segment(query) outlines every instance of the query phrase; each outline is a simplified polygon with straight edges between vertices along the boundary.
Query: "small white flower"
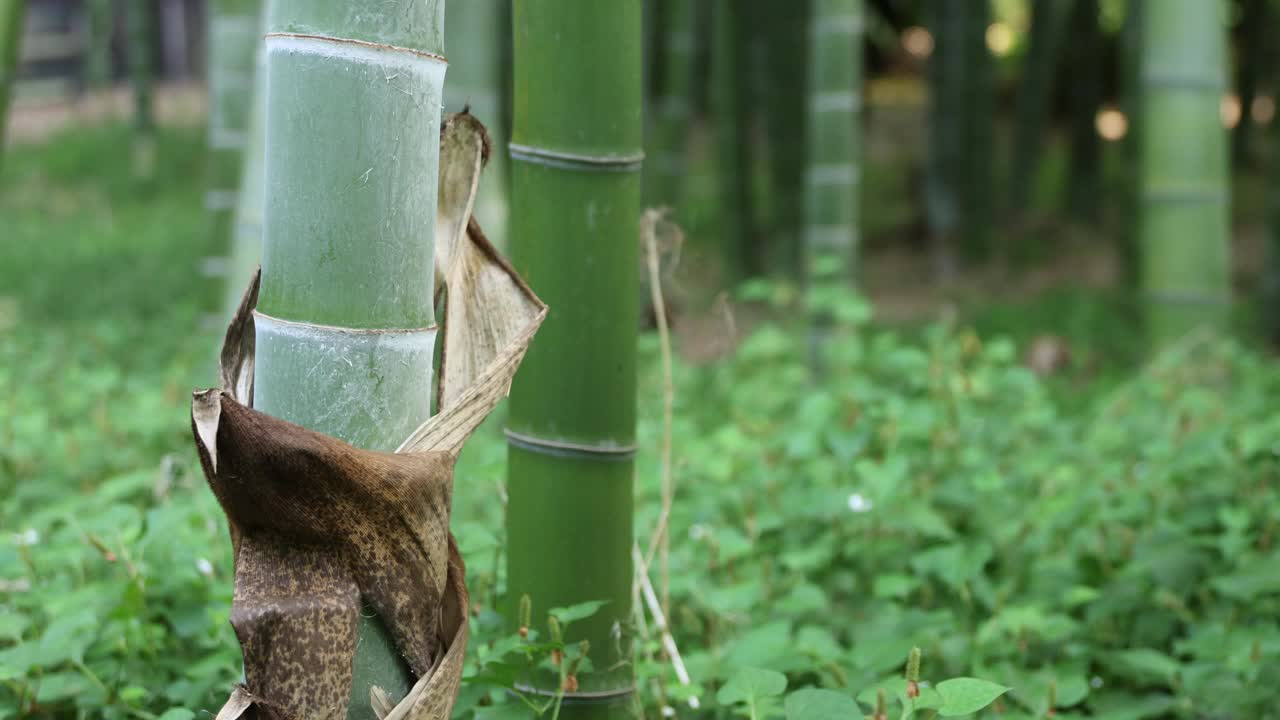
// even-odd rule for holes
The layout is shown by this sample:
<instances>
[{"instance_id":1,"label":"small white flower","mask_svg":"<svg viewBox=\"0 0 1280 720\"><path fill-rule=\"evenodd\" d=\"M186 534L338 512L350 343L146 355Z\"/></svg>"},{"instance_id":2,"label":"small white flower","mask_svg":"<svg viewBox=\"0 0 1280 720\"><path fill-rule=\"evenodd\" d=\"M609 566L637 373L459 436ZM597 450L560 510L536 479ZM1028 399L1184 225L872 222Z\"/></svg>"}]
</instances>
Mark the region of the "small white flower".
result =
<instances>
[{"instance_id":1,"label":"small white flower","mask_svg":"<svg viewBox=\"0 0 1280 720\"><path fill-rule=\"evenodd\" d=\"M29 591L31 587L29 579L23 578L19 578L14 580L0 579L0 592L5 592L20 593Z\"/></svg>"},{"instance_id":2,"label":"small white flower","mask_svg":"<svg viewBox=\"0 0 1280 720\"><path fill-rule=\"evenodd\" d=\"M693 524L689 530L689 535L690 539L696 542L704 539L710 536L710 530L704 524Z\"/></svg>"},{"instance_id":3,"label":"small white flower","mask_svg":"<svg viewBox=\"0 0 1280 720\"><path fill-rule=\"evenodd\" d=\"M1103 687L1104 683L1103 679L1099 676L1094 675L1090 681L1090 686L1094 689L1098 689Z\"/></svg>"},{"instance_id":4,"label":"small white flower","mask_svg":"<svg viewBox=\"0 0 1280 720\"><path fill-rule=\"evenodd\" d=\"M864 513L870 511L873 506L872 502L860 493L855 492L848 496L848 506L851 511L855 513Z\"/></svg>"},{"instance_id":5,"label":"small white flower","mask_svg":"<svg viewBox=\"0 0 1280 720\"><path fill-rule=\"evenodd\" d=\"M38 544L40 537L38 532L32 528L27 528L24 532L14 534L14 541L17 546L33 546Z\"/></svg>"},{"instance_id":6,"label":"small white flower","mask_svg":"<svg viewBox=\"0 0 1280 720\"><path fill-rule=\"evenodd\" d=\"M197 570L203 575L207 577L213 577L214 569L210 561L204 558L199 558L196 562Z\"/></svg>"},{"instance_id":7,"label":"small white flower","mask_svg":"<svg viewBox=\"0 0 1280 720\"><path fill-rule=\"evenodd\" d=\"M663 717L675 717L675 712L674 708L668 705L664 705L662 709L662 713Z\"/></svg>"}]
</instances>

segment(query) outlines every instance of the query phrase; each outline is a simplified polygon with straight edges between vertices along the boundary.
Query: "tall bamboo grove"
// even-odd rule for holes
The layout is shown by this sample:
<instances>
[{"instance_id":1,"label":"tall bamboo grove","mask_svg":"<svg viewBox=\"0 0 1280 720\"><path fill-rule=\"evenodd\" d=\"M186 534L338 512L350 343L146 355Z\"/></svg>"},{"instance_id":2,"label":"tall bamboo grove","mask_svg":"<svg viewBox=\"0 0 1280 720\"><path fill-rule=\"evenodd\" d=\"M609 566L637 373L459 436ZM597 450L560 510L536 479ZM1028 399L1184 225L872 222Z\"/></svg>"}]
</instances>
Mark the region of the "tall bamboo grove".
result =
<instances>
[{"instance_id":1,"label":"tall bamboo grove","mask_svg":"<svg viewBox=\"0 0 1280 720\"><path fill-rule=\"evenodd\" d=\"M1219 108L1226 83L1226 4L1218 0L1164 0L1147 4L1143 16L1142 63L1142 212L1140 233L1143 289L1149 332L1154 343L1166 342L1198 325L1219 325L1225 320L1230 300L1228 148Z\"/></svg>"},{"instance_id":2,"label":"tall bamboo grove","mask_svg":"<svg viewBox=\"0 0 1280 720\"><path fill-rule=\"evenodd\" d=\"M129 41L129 62L131 74L134 106L133 171L136 177L147 179L153 176L155 145L154 92L154 53L157 46L155 29L150 4L144 0L130 0L126 8L127 26Z\"/></svg>"},{"instance_id":3,"label":"tall bamboo grove","mask_svg":"<svg viewBox=\"0 0 1280 720\"><path fill-rule=\"evenodd\" d=\"M19 65L21 40L25 14L25 0L0 0L0 158L2 158L5 142L9 102Z\"/></svg>"},{"instance_id":4,"label":"tall bamboo grove","mask_svg":"<svg viewBox=\"0 0 1280 720\"><path fill-rule=\"evenodd\" d=\"M521 597L530 597L535 625L545 633L548 610L589 601L607 602L594 616L571 624L565 642L589 641L593 670L578 677L577 687L566 693L560 719L627 718L633 694L630 624L633 457L635 451L638 258L642 152L642 3L638 0L516 0L514 8L514 127L510 153L512 165L512 256L516 267L551 309L512 386L509 411L508 540L507 617L516 619ZM554 693L561 685L549 672L525 680L539 692Z\"/></svg>"},{"instance_id":5,"label":"tall bamboo grove","mask_svg":"<svg viewBox=\"0 0 1280 720\"><path fill-rule=\"evenodd\" d=\"M444 1L392 3L381 0L272 0L266 41L265 158L262 279L256 324L255 408L365 448L391 451L428 417L436 329L433 305L434 246L442 96L446 65L443 55ZM398 702L413 680L380 619L362 619L349 718L373 718L369 687L377 684Z\"/></svg>"},{"instance_id":6,"label":"tall bamboo grove","mask_svg":"<svg viewBox=\"0 0 1280 720\"><path fill-rule=\"evenodd\" d=\"M255 60L262 33L260 16L262 0L212 0L210 4L208 93L209 99L207 205L212 236L210 251L216 254L227 253L232 235L245 148L248 141L250 109L252 103Z\"/></svg>"},{"instance_id":7,"label":"tall bamboo grove","mask_svg":"<svg viewBox=\"0 0 1280 720\"><path fill-rule=\"evenodd\" d=\"M829 322L829 308L824 309L815 294L825 285L851 282L858 243L858 184L860 171L858 134L861 93L862 60L861 43L863 20L861 0L813 0L809 39L808 165L805 178L806 220L805 240L807 251L806 276L810 289L810 307L816 364L821 365L821 343Z\"/></svg>"}]
</instances>

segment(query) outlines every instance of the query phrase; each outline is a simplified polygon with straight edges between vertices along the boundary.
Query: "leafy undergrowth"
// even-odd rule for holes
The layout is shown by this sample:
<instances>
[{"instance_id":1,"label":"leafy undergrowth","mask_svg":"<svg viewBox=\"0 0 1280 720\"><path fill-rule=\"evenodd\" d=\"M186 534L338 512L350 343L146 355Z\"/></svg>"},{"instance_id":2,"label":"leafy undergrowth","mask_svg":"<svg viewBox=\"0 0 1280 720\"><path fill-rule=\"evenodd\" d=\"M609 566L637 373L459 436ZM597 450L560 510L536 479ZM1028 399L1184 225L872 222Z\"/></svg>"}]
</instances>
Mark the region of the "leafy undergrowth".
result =
<instances>
[{"instance_id":1,"label":"leafy undergrowth","mask_svg":"<svg viewBox=\"0 0 1280 720\"><path fill-rule=\"evenodd\" d=\"M1066 388L1047 385L1020 364L1024 343L950 326L909 332L865 326L855 300L843 299L849 331L831 343L830 373L819 386L809 380L800 330L765 326L718 366L675 366L675 473L679 486L672 517L671 628L694 684L684 688L660 653L652 619L636 631L638 688L648 717L658 717L662 692L681 717L809 717L810 708L873 709L881 687L896 718L911 647L924 650L919 697L999 696L984 714L995 718L1267 718L1280 677L1280 551L1276 550L1280 469L1280 377L1271 361L1228 342L1193 335L1130 375ZM149 189L127 178L127 131L117 128L65 137L47 148L20 150L7 159L0 205L0 557L0 717L187 718L216 710L241 671L229 616L231 565L225 524L201 477L189 441L188 391L212 382L213 333L198 331L202 299L192 279L203 237L197 133L163 135L161 178ZM460 717L527 717L529 706L490 684L521 646L493 611L502 588L503 447L497 418L468 445L457 473L454 524L468 567L477 616ZM658 519L661 388L656 338L645 337L637 510L641 546ZM1098 337L1122 336L1125 326L1106 326ZM918 700L920 718L942 710Z\"/></svg>"}]
</instances>

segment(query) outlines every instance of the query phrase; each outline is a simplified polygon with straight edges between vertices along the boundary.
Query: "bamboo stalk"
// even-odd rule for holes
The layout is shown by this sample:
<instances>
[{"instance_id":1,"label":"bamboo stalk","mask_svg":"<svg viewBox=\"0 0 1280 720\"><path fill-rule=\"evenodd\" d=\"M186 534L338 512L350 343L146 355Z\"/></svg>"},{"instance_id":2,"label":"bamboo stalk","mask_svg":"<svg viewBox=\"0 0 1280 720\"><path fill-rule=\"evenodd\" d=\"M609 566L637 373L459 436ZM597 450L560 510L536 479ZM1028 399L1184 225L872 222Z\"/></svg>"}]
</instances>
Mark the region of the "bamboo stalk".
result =
<instances>
[{"instance_id":1,"label":"bamboo stalk","mask_svg":"<svg viewBox=\"0 0 1280 720\"><path fill-rule=\"evenodd\" d=\"M862 63L861 43L864 19L861 0L813 0L809 31L808 164L805 179L806 209L806 279L811 290L834 284L852 283L859 240L858 186L861 172L859 138ZM813 366L821 370L826 341L830 328L830 308L823 308L810 299L810 314Z\"/></svg>"},{"instance_id":2,"label":"bamboo stalk","mask_svg":"<svg viewBox=\"0 0 1280 720\"><path fill-rule=\"evenodd\" d=\"M608 601L594 616L571 624L565 642L589 641L593 668L565 692L560 718L628 718L633 694L630 624L633 465L636 408L635 381L642 129L642 16L640 0L583 3L578 0L516 0L514 11L514 126L512 146L512 253L514 265L549 305L550 313L527 355L512 388L509 421L507 617L515 620L520 597L528 595L538 622L553 608L594 600ZM530 691L550 695L559 690L558 676L539 671L523 680Z\"/></svg>"},{"instance_id":3,"label":"bamboo stalk","mask_svg":"<svg viewBox=\"0 0 1280 720\"><path fill-rule=\"evenodd\" d=\"M1071 69L1069 85L1070 107L1070 136L1068 206L1074 219L1089 222L1097 220L1099 208L1099 191L1101 163L1101 142L1095 126L1097 113L1102 99L1102 43L1098 0L1075 0L1071 12L1067 63Z\"/></svg>"},{"instance_id":4,"label":"bamboo stalk","mask_svg":"<svg viewBox=\"0 0 1280 720\"><path fill-rule=\"evenodd\" d=\"M1232 134L1231 141L1233 162L1239 167L1247 167L1253 165L1253 137L1255 128L1251 110L1256 97L1260 72L1267 64L1268 40L1272 11L1268 0L1243 0L1243 11L1240 20L1240 49L1236 57L1235 85L1240 107L1239 121Z\"/></svg>"},{"instance_id":5,"label":"bamboo stalk","mask_svg":"<svg viewBox=\"0 0 1280 720\"><path fill-rule=\"evenodd\" d=\"M214 0L210 3L208 76L209 110L208 143L208 173L205 203L211 230L210 252L221 255L231 251L239 189L243 171L242 163L249 132L249 120L254 84L253 76L258 47L261 43L261 0Z\"/></svg>"},{"instance_id":6,"label":"bamboo stalk","mask_svg":"<svg viewBox=\"0 0 1280 720\"><path fill-rule=\"evenodd\" d=\"M450 4L446 20L450 51L451 66L445 88L445 107L447 112L459 112L466 106L488 129L495 149L481 178L474 213L489 239L500 247L504 246L506 237L508 201L508 176L502 116L503 109L502 46L509 40L509 17L503 7L511 0L465 0Z\"/></svg>"},{"instance_id":7,"label":"bamboo stalk","mask_svg":"<svg viewBox=\"0 0 1280 720\"><path fill-rule=\"evenodd\" d=\"M748 54L743 29L745 8L735 0L715 0L713 8L711 101L716 130L717 175L720 186L720 231L724 264L725 285L735 285L756 273L758 268L750 235L751 229L748 217L750 201L750 159L746 126L747 105L744 98L748 60Z\"/></svg>"},{"instance_id":8,"label":"bamboo stalk","mask_svg":"<svg viewBox=\"0 0 1280 720\"><path fill-rule=\"evenodd\" d=\"M111 80L111 68L110 49L112 29L111 9L109 0L85 0L88 22L85 81L88 88L97 89L106 86Z\"/></svg>"},{"instance_id":9,"label":"bamboo stalk","mask_svg":"<svg viewBox=\"0 0 1280 720\"><path fill-rule=\"evenodd\" d=\"M126 10L127 28L129 39L129 63L131 72L134 108L133 170L135 177L147 179L154 175L155 133L154 104L154 72L153 63L156 45L152 8L147 0L129 0Z\"/></svg>"},{"instance_id":10,"label":"bamboo stalk","mask_svg":"<svg viewBox=\"0 0 1280 720\"><path fill-rule=\"evenodd\" d=\"M1128 287L1138 287L1140 282L1140 252L1142 156L1142 37L1146 0L1128 0L1121 35L1122 67L1121 89L1122 93L1122 109L1127 122L1127 129L1122 148L1125 159L1123 210L1125 219L1119 246L1121 275Z\"/></svg>"},{"instance_id":11,"label":"bamboo stalk","mask_svg":"<svg viewBox=\"0 0 1280 720\"><path fill-rule=\"evenodd\" d=\"M1047 130L1050 102L1062 31L1061 23L1066 5L1062 1L1043 0L1031 3L1031 21L1027 52L1023 65L1017 98L1015 139L1009 190L1010 210L1015 216L1025 211L1035 183L1043 140Z\"/></svg>"},{"instance_id":12,"label":"bamboo stalk","mask_svg":"<svg viewBox=\"0 0 1280 720\"><path fill-rule=\"evenodd\" d=\"M25 16L26 0L0 0L0 159L3 159L9 104L19 66L22 33Z\"/></svg>"},{"instance_id":13,"label":"bamboo stalk","mask_svg":"<svg viewBox=\"0 0 1280 720\"><path fill-rule=\"evenodd\" d=\"M1149 333L1156 344L1164 343L1200 324L1217 325L1224 321L1230 300L1228 155L1226 134L1220 120L1220 101L1226 84L1225 3L1202 0L1163 0L1146 6L1143 43L1143 206L1141 235L1143 280Z\"/></svg>"},{"instance_id":14,"label":"bamboo stalk","mask_svg":"<svg viewBox=\"0 0 1280 720\"><path fill-rule=\"evenodd\" d=\"M253 87L249 113L247 139L241 161L242 170L234 216L226 289L225 308L229 317L234 315L245 286L252 278L261 261L262 251L265 157L264 137L265 133L266 45L259 40L254 51ZM261 34L265 33L265 11L260 19Z\"/></svg>"},{"instance_id":15,"label":"bamboo stalk","mask_svg":"<svg viewBox=\"0 0 1280 720\"><path fill-rule=\"evenodd\" d=\"M961 200L959 192L957 175L963 159L962 141L964 91L962 70L964 61L960 7L954 0L938 0L925 6L926 17L935 45L928 62L929 102L929 150L926 162L926 215L935 250L943 256L945 272L952 270L955 240L958 233Z\"/></svg>"},{"instance_id":16,"label":"bamboo stalk","mask_svg":"<svg viewBox=\"0 0 1280 720\"><path fill-rule=\"evenodd\" d=\"M762 29L766 42L768 87L765 107L770 173L770 192L772 200L770 261L790 278L803 277L804 184L807 153L808 41L810 0L770 0L766 3L767 23Z\"/></svg>"},{"instance_id":17,"label":"bamboo stalk","mask_svg":"<svg viewBox=\"0 0 1280 720\"><path fill-rule=\"evenodd\" d=\"M315 0L280 0L271 4L266 42L265 179L262 278L256 325L255 406L260 410L368 449L392 450L428 417L436 329L433 305L433 240L436 217L440 118L446 64L443 58L444 2L435 0L404 3L358 0L337 4ZM349 718L372 718L371 686L380 686L395 703L406 693L413 678L377 616L362 619Z\"/></svg>"},{"instance_id":18,"label":"bamboo stalk","mask_svg":"<svg viewBox=\"0 0 1280 720\"><path fill-rule=\"evenodd\" d=\"M663 7L664 39L663 75L655 122L655 153L650 162L649 180L651 187L647 195L654 204L671 206L678 209L681 200L687 168L688 136L691 111L691 95L693 82L696 8L693 0L671 0Z\"/></svg>"},{"instance_id":19,"label":"bamboo stalk","mask_svg":"<svg viewBox=\"0 0 1280 720\"><path fill-rule=\"evenodd\" d=\"M962 155L959 185L962 202L962 227L961 250L969 261L984 261L989 257L992 247L992 201L994 70L990 52L986 43L986 32L991 23L991 9L989 0L963 0L963 9L955 8L961 15L964 64L962 69L964 81Z\"/></svg>"}]
</instances>

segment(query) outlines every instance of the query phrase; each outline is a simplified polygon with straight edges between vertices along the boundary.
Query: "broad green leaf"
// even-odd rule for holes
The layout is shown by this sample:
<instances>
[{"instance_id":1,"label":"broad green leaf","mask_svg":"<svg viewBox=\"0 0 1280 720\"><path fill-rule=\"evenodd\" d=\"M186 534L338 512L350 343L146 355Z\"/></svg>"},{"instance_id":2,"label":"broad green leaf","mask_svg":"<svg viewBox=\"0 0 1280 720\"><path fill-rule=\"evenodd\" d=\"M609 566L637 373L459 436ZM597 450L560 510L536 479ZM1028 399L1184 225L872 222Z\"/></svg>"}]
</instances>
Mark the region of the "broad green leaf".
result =
<instances>
[{"instance_id":1,"label":"broad green leaf","mask_svg":"<svg viewBox=\"0 0 1280 720\"><path fill-rule=\"evenodd\" d=\"M196 717L195 713L187 709L181 708L170 708L160 715L158 720L192 720Z\"/></svg>"},{"instance_id":2,"label":"broad green leaf","mask_svg":"<svg viewBox=\"0 0 1280 720\"><path fill-rule=\"evenodd\" d=\"M938 710L941 717L952 717L972 714L988 706L1011 688L988 681L965 677L946 680L938 683L937 690L942 697L942 703Z\"/></svg>"},{"instance_id":3,"label":"broad green leaf","mask_svg":"<svg viewBox=\"0 0 1280 720\"><path fill-rule=\"evenodd\" d=\"M774 671L751 667L738 670L732 677L717 693L716 698L718 703L725 706L743 703L755 706L761 699L780 696L785 690L787 683L786 676Z\"/></svg>"},{"instance_id":4,"label":"broad green leaf","mask_svg":"<svg viewBox=\"0 0 1280 720\"><path fill-rule=\"evenodd\" d=\"M859 709L853 699L843 693L824 689L805 688L787 695L785 702L786 720L845 720L858 717Z\"/></svg>"},{"instance_id":5,"label":"broad green leaf","mask_svg":"<svg viewBox=\"0 0 1280 720\"><path fill-rule=\"evenodd\" d=\"M568 624L578 620L584 619L593 615L601 608L606 605L609 601L589 601L566 607L558 607L550 610L549 614L556 617L563 624Z\"/></svg>"}]
</instances>

